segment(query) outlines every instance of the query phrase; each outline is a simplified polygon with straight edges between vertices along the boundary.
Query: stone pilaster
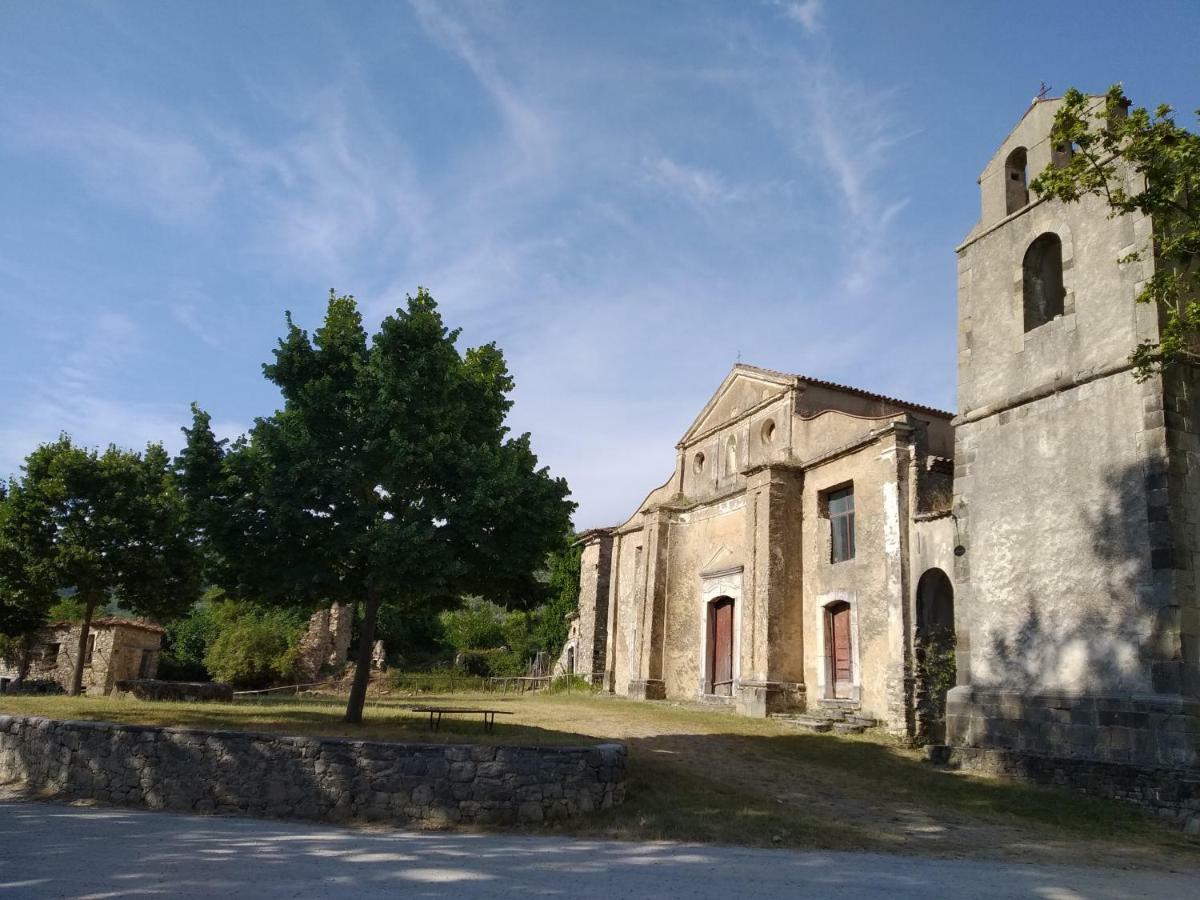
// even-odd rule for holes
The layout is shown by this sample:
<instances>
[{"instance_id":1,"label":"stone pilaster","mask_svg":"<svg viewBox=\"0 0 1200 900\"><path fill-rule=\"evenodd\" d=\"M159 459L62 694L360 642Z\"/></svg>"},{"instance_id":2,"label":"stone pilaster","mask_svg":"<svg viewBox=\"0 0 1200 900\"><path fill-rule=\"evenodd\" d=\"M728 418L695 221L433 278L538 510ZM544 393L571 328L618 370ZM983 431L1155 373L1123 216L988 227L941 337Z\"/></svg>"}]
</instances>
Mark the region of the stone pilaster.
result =
<instances>
[{"instance_id":1,"label":"stone pilaster","mask_svg":"<svg viewBox=\"0 0 1200 900\"><path fill-rule=\"evenodd\" d=\"M746 472L746 547L751 548L744 578L744 602L739 613L741 624L740 671L737 688L737 703L740 713L761 717L776 711L804 706L802 605L801 588L801 491L804 473L797 465L764 465Z\"/></svg>"},{"instance_id":2,"label":"stone pilaster","mask_svg":"<svg viewBox=\"0 0 1200 900\"><path fill-rule=\"evenodd\" d=\"M640 699L662 699L665 695L665 686L662 675L667 591L669 536L669 511L660 507L645 513L643 535L643 565L642 580L638 587L641 602L637 604L639 618L637 641L637 677L631 681L628 692L630 696Z\"/></svg>"}]
</instances>

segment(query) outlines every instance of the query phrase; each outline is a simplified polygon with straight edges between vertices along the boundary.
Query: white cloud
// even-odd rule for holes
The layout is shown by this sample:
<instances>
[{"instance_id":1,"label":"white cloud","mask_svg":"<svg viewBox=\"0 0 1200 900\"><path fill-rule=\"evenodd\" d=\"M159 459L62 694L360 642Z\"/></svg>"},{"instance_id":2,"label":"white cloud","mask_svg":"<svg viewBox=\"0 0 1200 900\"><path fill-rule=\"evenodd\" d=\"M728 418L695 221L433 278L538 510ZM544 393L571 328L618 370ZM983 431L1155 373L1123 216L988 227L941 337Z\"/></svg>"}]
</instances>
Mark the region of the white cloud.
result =
<instances>
[{"instance_id":1,"label":"white cloud","mask_svg":"<svg viewBox=\"0 0 1200 900\"><path fill-rule=\"evenodd\" d=\"M222 181L207 155L195 142L174 131L97 114L10 114L8 132L10 142L38 153L50 152L72 167L94 195L170 223L195 221L205 215L222 190Z\"/></svg>"},{"instance_id":2,"label":"white cloud","mask_svg":"<svg viewBox=\"0 0 1200 900\"><path fill-rule=\"evenodd\" d=\"M645 177L653 184L698 206L705 206L737 200L742 196L741 192L727 185L720 175L710 170L680 163L663 154L655 157L643 157L642 166Z\"/></svg>"},{"instance_id":3,"label":"white cloud","mask_svg":"<svg viewBox=\"0 0 1200 900\"><path fill-rule=\"evenodd\" d=\"M798 23L810 34L817 33L820 29L820 20L822 12L822 0L794 0L794 2L787 2L783 4L785 13L789 18Z\"/></svg>"}]
</instances>

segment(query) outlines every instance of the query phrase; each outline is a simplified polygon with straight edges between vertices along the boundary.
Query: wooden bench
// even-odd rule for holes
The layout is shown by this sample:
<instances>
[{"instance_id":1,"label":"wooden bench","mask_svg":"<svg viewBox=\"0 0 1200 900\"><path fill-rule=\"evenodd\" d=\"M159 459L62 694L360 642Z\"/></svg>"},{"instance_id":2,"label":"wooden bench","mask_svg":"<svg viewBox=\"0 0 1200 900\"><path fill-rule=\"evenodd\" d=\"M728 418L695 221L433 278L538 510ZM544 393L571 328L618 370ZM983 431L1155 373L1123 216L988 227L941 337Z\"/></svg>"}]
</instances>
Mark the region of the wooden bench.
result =
<instances>
[{"instance_id":1,"label":"wooden bench","mask_svg":"<svg viewBox=\"0 0 1200 900\"><path fill-rule=\"evenodd\" d=\"M492 732L496 715L512 715L511 711L487 709L483 708L417 706L412 708L412 712L429 713L429 725L431 730L439 730L443 714L482 714L486 732Z\"/></svg>"}]
</instances>

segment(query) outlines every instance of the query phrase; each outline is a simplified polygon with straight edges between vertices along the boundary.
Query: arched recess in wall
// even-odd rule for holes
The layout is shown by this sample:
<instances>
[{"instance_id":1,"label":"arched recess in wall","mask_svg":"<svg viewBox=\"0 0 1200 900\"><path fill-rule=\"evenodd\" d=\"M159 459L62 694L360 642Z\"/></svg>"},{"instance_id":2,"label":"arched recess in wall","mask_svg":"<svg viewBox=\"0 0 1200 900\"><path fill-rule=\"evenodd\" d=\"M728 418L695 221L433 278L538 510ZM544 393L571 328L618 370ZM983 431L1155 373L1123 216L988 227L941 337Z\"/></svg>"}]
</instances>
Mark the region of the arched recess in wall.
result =
<instances>
[{"instance_id":1,"label":"arched recess in wall","mask_svg":"<svg viewBox=\"0 0 1200 900\"><path fill-rule=\"evenodd\" d=\"M1065 292L1063 277L1063 246L1061 238L1053 232L1046 232L1037 237L1028 248L1022 261L1022 284L1024 319L1024 330L1028 332L1064 314Z\"/></svg>"},{"instance_id":2,"label":"arched recess in wall","mask_svg":"<svg viewBox=\"0 0 1200 900\"><path fill-rule=\"evenodd\" d=\"M727 440L726 444L725 465L725 472L726 476L734 475L738 472L737 455L737 442L735 436L730 436Z\"/></svg>"},{"instance_id":3,"label":"arched recess in wall","mask_svg":"<svg viewBox=\"0 0 1200 900\"><path fill-rule=\"evenodd\" d=\"M1006 214L1011 214L1029 204L1027 164L1027 152L1025 147L1017 147L1008 156L1005 163L1005 180Z\"/></svg>"},{"instance_id":4,"label":"arched recess in wall","mask_svg":"<svg viewBox=\"0 0 1200 900\"><path fill-rule=\"evenodd\" d=\"M938 568L931 568L922 574L918 582L916 594L916 630L914 650L916 679L916 698L918 726L921 737L929 743L944 740L946 697L956 680L954 593L953 584L945 572Z\"/></svg>"}]
</instances>

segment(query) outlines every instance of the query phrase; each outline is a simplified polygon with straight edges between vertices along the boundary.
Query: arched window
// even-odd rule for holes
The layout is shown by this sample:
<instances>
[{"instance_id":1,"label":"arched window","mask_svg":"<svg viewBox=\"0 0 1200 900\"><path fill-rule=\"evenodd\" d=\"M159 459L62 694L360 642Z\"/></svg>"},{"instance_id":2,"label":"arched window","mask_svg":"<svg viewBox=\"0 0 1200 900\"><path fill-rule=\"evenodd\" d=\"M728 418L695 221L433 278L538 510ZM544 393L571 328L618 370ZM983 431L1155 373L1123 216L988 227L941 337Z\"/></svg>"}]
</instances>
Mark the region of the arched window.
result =
<instances>
[{"instance_id":1,"label":"arched window","mask_svg":"<svg viewBox=\"0 0 1200 900\"><path fill-rule=\"evenodd\" d=\"M731 436L727 439L726 448L726 458L725 469L726 475L735 475L738 469L737 456L737 445L735 437Z\"/></svg>"},{"instance_id":2,"label":"arched window","mask_svg":"<svg viewBox=\"0 0 1200 900\"><path fill-rule=\"evenodd\" d=\"M1005 164L1006 206L1006 214L1012 214L1029 203L1027 167L1027 152L1025 147L1018 147L1009 154Z\"/></svg>"},{"instance_id":3,"label":"arched window","mask_svg":"<svg viewBox=\"0 0 1200 900\"><path fill-rule=\"evenodd\" d=\"M1023 262L1024 330L1027 332L1049 322L1064 313L1063 254L1061 239L1054 233L1045 233L1038 237L1026 251Z\"/></svg>"}]
</instances>

